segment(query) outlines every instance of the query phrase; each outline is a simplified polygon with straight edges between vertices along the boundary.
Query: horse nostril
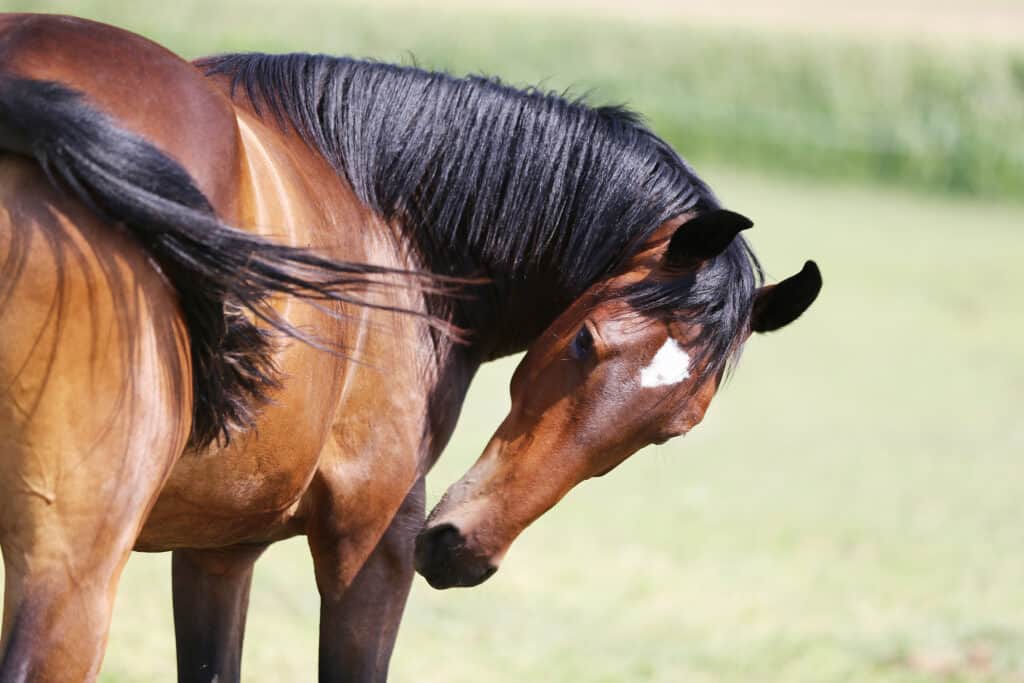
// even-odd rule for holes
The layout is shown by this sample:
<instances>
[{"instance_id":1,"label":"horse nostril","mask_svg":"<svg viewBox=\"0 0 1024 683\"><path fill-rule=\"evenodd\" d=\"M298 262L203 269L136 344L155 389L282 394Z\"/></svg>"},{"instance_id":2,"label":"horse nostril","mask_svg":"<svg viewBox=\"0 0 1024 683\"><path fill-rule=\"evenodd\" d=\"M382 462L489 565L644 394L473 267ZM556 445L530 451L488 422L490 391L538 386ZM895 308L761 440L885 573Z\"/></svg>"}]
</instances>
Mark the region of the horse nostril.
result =
<instances>
[{"instance_id":1,"label":"horse nostril","mask_svg":"<svg viewBox=\"0 0 1024 683\"><path fill-rule=\"evenodd\" d=\"M460 532L453 524L447 523L437 526L427 531L426 536L433 545L451 549L463 545L464 541Z\"/></svg>"},{"instance_id":2,"label":"horse nostril","mask_svg":"<svg viewBox=\"0 0 1024 683\"><path fill-rule=\"evenodd\" d=\"M435 588L448 588L458 586L475 586L490 577L497 569L486 556L479 554L467 545L466 537L454 524L446 523L422 531L416 538L414 558L416 570Z\"/></svg>"},{"instance_id":3,"label":"horse nostril","mask_svg":"<svg viewBox=\"0 0 1024 683\"><path fill-rule=\"evenodd\" d=\"M445 523L423 531L417 536L415 543L415 566L421 573L424 569L450 563L453 550L464 545L464 541L461 534L455 526L449 523Z\"/></svg>"}]
</instances>

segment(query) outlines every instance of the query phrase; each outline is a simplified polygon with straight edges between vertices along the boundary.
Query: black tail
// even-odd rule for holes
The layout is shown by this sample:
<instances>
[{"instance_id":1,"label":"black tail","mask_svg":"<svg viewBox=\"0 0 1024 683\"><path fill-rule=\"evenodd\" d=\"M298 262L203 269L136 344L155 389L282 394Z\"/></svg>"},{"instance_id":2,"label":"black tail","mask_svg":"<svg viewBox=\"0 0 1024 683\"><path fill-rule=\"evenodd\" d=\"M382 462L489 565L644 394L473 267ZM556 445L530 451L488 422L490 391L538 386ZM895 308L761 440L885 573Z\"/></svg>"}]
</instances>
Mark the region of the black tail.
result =
<instances>
[{"instance_id":1,"label":"black tail","mask_svg":"<svg viewBox=\"0 0 1024 683\"><path fill-rule=\"evenodd\" d=\"M79 93L57 83L0 76L0 147L34 156L56 187L66 189L96 212L127 230L142 244L178 292L189 335L193 368L194 412L190 446L202 447L219 438L228 439L231 431L252 426L257 409L277 382L270 334L241 313L245 308L277 330L298 338L303 336L274 313L267 300L274 293L362 304L354 292L382 283L382 276L402 272L360 264L329 260L302 249L277 244L223 224L185 169L146 140L117 126L110 117L90 106ZM431 288L426 277L405 273L415 284Z\"/></svg>"}]
</instances>

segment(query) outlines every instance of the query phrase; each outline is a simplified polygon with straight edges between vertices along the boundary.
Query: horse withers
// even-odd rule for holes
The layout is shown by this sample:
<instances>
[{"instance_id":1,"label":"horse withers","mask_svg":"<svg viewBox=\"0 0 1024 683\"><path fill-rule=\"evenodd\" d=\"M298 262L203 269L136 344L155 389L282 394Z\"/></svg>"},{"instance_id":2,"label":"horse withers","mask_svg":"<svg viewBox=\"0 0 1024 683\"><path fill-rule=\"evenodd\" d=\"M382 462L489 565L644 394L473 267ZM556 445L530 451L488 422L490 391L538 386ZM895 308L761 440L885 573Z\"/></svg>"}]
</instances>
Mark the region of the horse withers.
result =
<instances>
[{"instance_id":1,"label":"horse withers","mask_svg":"<svg viewBox=\"0 0 1024 683\"><path fill-rule=\"evenodd\" d=\"M190 63L144 38L110 26L66 17L4 14L0 21L0 533L6 573L0 680L89 681L99 669L119 574L131 550L171 551L179 681L237 680L253 564L268 544L301 533L308 537L320 599L320 680L383 680L416 564L434 586L469 585L488 576L515 535L579 480L605 472L643 444L684 432L700 419L730 360L750 333L783 326L810 305L821 283L815 266L773 287L760 285L760 268L739 232L750 222L726 210L687 164L628 111L505 86L499 81L322 55L227 54ZM449 439L469 383L481 362L528 350L513 381L514 407L471 474L454 486L424 528L423 478Z\"/></svg>"}]
</instances>

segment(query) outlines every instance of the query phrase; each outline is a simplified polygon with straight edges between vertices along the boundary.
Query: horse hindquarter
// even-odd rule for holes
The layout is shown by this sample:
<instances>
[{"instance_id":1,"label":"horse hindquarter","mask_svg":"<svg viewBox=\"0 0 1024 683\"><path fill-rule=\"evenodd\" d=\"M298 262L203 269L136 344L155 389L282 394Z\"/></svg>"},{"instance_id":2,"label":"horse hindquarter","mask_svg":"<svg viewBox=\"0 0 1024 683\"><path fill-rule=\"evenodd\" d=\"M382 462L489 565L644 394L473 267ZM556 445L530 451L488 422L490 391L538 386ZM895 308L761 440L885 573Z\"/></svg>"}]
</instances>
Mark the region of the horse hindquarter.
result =
<instances>
[{"instance_id":1,"label":"horse hindquarter","mask_svg":"<svg viewBox=\"0 0 1024 683\"><path fill-rule=\"evenodd\" d=\"M0 537L5 563L5 597L0 680L88 680L95 676L102 656L117 579L154 498L184 445L190 428L191 401L187 342L174 294L150 264L139 247L78 203L55 193L35 163L0 152Z\"/></svg>"}]
</instances>

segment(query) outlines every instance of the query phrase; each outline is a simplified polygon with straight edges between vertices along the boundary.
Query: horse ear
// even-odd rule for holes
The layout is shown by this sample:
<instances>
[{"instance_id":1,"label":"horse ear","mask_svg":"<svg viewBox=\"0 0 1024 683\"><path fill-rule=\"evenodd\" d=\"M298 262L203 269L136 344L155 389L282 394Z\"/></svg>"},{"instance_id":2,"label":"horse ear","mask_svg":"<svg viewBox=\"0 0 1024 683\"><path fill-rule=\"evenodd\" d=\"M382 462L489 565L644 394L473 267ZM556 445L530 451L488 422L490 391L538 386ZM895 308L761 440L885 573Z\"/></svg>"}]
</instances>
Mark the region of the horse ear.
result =
<instances>
[{"instance_id":1,"label":"horse ear","mask_svg":"<svg viewBox=\"0 0 1024 683\"><path fill-rule=\"evenodd\" d=\"M700 214L677 228L670 241L664 257L665 266L678 269L694 267L722 253L740 231L750 228L754 224L746 216L724 209L715 209Z\"/></svg>"},{"instance_id":2,"label":"horse ear","mask_svg":"<svg viewBox=\"0 0 1024 683\"><path fill-rule=\"evenodd\" d=\"M819 294L822 284L821 272L813 261L807 261L800 272L774 285L762 287L756 292L751 318L751 331L761 333L776 330L794 321L810 306Z\"/></svg>"}]
</instances>

